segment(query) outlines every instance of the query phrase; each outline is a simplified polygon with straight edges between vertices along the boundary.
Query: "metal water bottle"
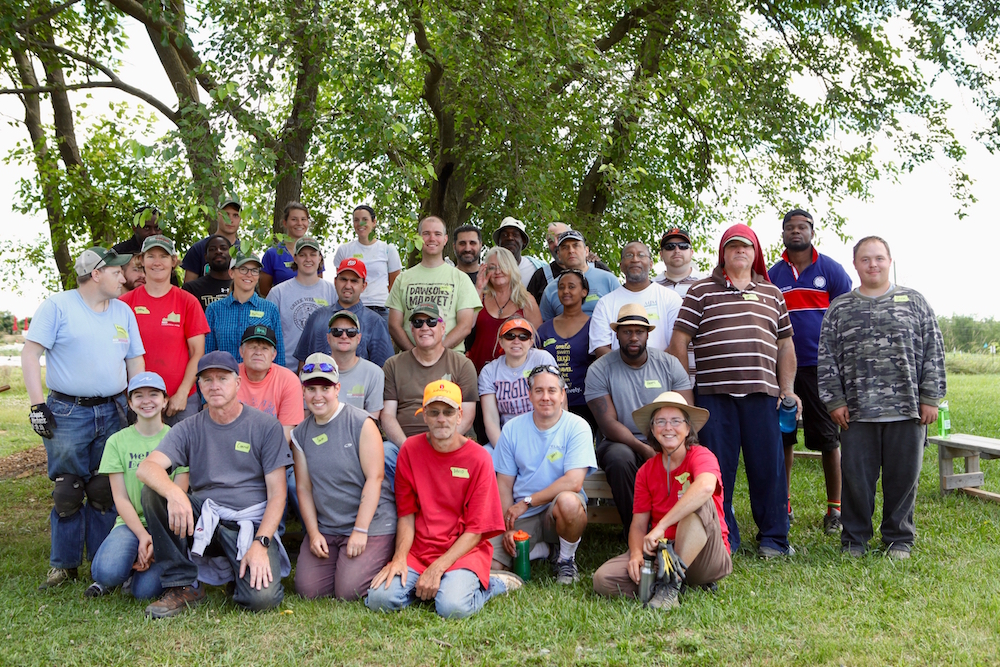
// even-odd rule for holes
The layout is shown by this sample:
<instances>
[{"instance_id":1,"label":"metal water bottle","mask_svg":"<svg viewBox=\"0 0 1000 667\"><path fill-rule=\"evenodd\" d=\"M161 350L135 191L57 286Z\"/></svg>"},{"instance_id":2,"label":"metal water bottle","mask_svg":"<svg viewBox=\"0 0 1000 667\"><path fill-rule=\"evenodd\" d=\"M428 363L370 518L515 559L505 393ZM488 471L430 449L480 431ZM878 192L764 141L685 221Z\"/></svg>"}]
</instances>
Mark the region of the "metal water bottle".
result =
<instances>
[{"instance_id":1,"label":"metal water bottle","mask_svg":"<svg viewBox=\"0 0 1000 667\"><path fill-rule=\"evenodd\" d=\"M949 436L951 429L949 405L947 400L942 400L939 405L939 412L938 425L939 435L942 437Z\"/></svg>"},{"instance_id":2,"label":"metal water bottle","mask_svg":"<svg viewBox=\"0 0 1000 667\"><path fill-rule=\"evenodd\" d=\"M524 531L520 530L513 535L516 554L514 559L513 572L523 580L528 582L531 573L530 566L529 550L530 542L530 535Z\"/></svg>"},{"instance_id":3,"label":"metal water bottle","mask_svg":"<svg viewBox=\"0 0 1000 667\"><path fill-rule=\"evenodd\" d=\"M652 596L656 576L655 555L644 555L644 560L641 569L639 588L639 600L644 603L648 601Z\"/></svg>"},{"instance_id":4,"label":"metal water bottle","mask_svg":"<svg viewBox=\"0 0 1000 667\"><path fill-rule=\"evenodd\" d=\"M793 398L786 396L781 401L779 412L779 426L782 433L795 433L797 429L797 405Z\"/></svg>"}]
</instances>

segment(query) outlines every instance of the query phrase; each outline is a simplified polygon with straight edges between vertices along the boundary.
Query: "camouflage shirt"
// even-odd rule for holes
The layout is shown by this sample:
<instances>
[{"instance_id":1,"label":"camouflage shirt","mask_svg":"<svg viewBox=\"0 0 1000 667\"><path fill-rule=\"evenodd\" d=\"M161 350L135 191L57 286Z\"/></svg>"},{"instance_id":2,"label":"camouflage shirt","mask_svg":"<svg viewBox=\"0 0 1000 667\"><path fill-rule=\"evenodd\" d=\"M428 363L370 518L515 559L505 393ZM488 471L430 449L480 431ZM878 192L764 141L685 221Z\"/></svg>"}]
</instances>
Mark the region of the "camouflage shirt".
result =
<instances>
[{"instance_id":1,"label":"camouflage shirt","mask_svg":"<svg viewBox=\"0 0 1000 667\"><path fill-rule=\"evenodd\" d=\"M855 290L838 297L830 306L822 322L818 356L818 381L820 397L829 411L847 405L850 421L877 421L919 417L919 404L936 405L946 394L945 360L943 339L933 311L922 295L911 289L898 286L878 298L866 297Z\"/></svg>"}]
</instances>

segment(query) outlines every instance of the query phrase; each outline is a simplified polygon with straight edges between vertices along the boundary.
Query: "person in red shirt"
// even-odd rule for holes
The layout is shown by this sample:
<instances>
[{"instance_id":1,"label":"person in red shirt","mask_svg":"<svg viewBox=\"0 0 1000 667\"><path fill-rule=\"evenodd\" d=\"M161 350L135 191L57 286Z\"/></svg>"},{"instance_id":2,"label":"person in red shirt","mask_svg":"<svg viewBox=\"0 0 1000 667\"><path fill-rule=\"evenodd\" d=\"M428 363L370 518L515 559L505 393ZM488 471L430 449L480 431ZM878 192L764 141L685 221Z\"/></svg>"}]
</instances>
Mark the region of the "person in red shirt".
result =
<instances>
[{"instance_id":1,"label":"person in red shirt","mask_svg":"<svg viewBox=\"0 0 1000 667\"><path fill-rule=\"evenodd\" d=\"M425 386L421 412L429 431L406 439L399 453L395 479L398 522L395 553L392 559L374 578L365 603L374 611L397 611L418 600L434 601L436 613L447 618L465 618L477 612L491 597L518 589L524 582L511 572L490 572L493 550L490 538L503 533L505 528L498 488L491 458L484 448L462 435L458 427L462 417L462 393L458 385L446 380L438 380Z\"/></svg>"},{"instance_id":2,"label":"person in red shirt","mask_svg":"<svg viewBox=\"0 0 1000 667\"><path fill-rule=\"evenodd\" d=\"M119 298L135 312L142 340L146 350L146 370L160 374L165 382L168 398L163 421L171 426L197 413L201 406L195 387L197 365L204 352L206 335L210 330L203 310L196 297L169 283L178 262L173 241L165 236L158 234L145 238L140 255L147 282Z\"/></svg>"},{"instance_id":3,"label":"person in red shirt","mask_svg":"<svg viewBox=\"0 0 1000 667\"><path fill-rule=\"evenodd\" d=\"M685 399L677 392L664 392L653 402L633 412L634 423L646 431L649 444L660 451L641 466L636 477L633 517L628 536L629 551L604 563L593 576L594 591L605 596L636 595L645 554L655 554L660 538L669 539L677 557L675 561L681 582L690 585L709 585L728 575L732 570L727 526L723 517L723 485L718 461L712 452L698 443L697 432L709 419L709 411L688 405ZM648 605L657 608L670 608L679 605L680 584L665 583L658 587Z\"/></svg>"}]
</instances>

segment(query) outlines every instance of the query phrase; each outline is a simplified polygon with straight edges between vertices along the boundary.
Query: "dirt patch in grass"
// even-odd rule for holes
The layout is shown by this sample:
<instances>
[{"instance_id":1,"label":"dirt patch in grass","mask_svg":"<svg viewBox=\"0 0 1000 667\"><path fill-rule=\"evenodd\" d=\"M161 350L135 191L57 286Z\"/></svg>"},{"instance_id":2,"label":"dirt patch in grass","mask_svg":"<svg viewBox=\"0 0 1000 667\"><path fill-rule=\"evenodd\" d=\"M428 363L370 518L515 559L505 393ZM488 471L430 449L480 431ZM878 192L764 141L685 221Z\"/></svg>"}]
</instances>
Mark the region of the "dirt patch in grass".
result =
<instances>
[{"instance_id":1,"label":"dirt patch in grass","mask_svg":"<svg viewBox=\"0 0 1000 667\"><path fill-rule=\"evenodd\" d=\"M46 451L42 444L28 449L0 458L0 480L15 478L23 478L35 475L46 474Z\"/></svg>"}]
</instances>

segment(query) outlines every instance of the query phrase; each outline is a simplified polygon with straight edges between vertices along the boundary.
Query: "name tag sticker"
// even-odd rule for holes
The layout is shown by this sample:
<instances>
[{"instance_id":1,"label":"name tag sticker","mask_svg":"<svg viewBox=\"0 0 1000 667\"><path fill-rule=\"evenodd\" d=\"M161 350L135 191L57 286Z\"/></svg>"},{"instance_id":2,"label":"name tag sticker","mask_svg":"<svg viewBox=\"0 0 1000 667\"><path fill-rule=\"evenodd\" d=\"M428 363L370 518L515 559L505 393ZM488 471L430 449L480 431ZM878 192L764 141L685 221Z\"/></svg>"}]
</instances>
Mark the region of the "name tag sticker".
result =
<instances>
[{"instance_id":1,"label":"name tag sticker","mask_svg":"<svg viewBox=\"0 0 1000 667\"><path fill-rule=\"evenodd\" d=\"M312 438L312 441L317 445L321 445L328 441L328 436L324 433Z\"/></svg>"},{"instance_id":2,"label":"name tag sticker","mask_svg":"<svg viewBox=\"0 0 1000 667\"><path fill-rule=\"evenodd\" d=\"M760 300L757 294L751 293L745 293L742 295L744 300L751 301L760 301Z\"/></svg>"},{"instance_id":3,"label":"name tag sticker","mask_svg":"<svg viewBox=\"0 0 1000 667\"><path fill-rule=\"evenodd\" d=\"M325 307L329 305L329 303L326 299L316 298L318 299L314 299L315 303L321 306Z\"/></svg>"},{"instance_id":4,"label":"name tag sticker","mask_svg":"<svg viewBox=\"0 0 1000 667\"><path fill-rule=\"evenodd\" d=\"M120 342L128 342L129 339L127 330L123 326L115 324L115 328L116 332L113 340Z\"/></svg>"},{"instance_id":5,"label":"name tag sticker","mask_svg":"<svg viewBox=\"0 0 1000 667\"><path fill-rule=\"evenodd\" d=\"M601 297L595 294L591 294L586 297L585 302L598 301Z\"/></svg>"},{"instance_id":6,"label":"name tag sticker","mask_svg":"<svg viewBox=\"0 0 1000 667\"><path fill-rule=\"evenodd\" d=\"M165 319L167 322L174 323L180 323L181 317L179 313L170 312Z\"/></svg>"},{"instance_id":7,"label":"name tag sticker","mask_svg":"<svg viewBox=\"0 0 1000 667\"><path fill-rule=\"evenodd\" d=\"M235 450L246 453L250 451L251 447L250 443L240 441L236 441L235 446Z\"/></svg>"},{"instance_id":8,"label":"name tag sticker","mask_svg":"<svg viewBox=\"0 0 1000 667\"><path fill-rule=\"evenodd\" d=\"M150 314L150 312L147 307L141 306L136 306L134 310L135 314Z\"/></svg>"},{"instance_id":9,"label":"name tag sticker","mask_svg":"<svg viewBox=\"0 0 1000 667\"><path fill-rule=\"evenodd\" d=\"M354 253L353 258L358 259L364 259L364 255L362 254L355 254Z\"/></svg>"},{"instance_id":10,"label":"name tag sticker","mask_svg":"<svg viewBox=\"0 0 1000 667\"><path fill-rule=\"evenodd\" d=\"M644 382L645 388L662 388L660 381L655 379L650 380L645 380Z\"/></svg>"},{"instance_id":11,"label":"name tag sticker","mask_svg":"<svg viewBox=\"0 0 1000 667\"><path fill-rule=\"evenodd\" d=\"M893 301L898 303L901 302L908 302L909 300L908 295L895 295Z\"/></svg>"},{"instance_id":12,"label":"name tag sticker","mask_svg":"<svg viewBox=\"0 0 1000 667\"><path fill-rule=\"evenodd\" d=\"M256 310L250 310L249 312L249 316L251 317L260 318L264 317L264 311Z\"/></svg>"},{"instance_id":13,"label":"name tag sticker","mask_svg":"<svg viewBox=\"0 0 1000 667\"><path fill-rule=\"evenodd\" d=\"M543 343L543 347L545 347L556 343L556 339L554 338L547 338Z\"/></svg>"},{"instance_id":14,"label":"name tag sticker","mask_svg":"<svg viewBox=\"0 0 1000 667\"><path fill-rule=\"evenodd\" d=\"M469 471L465 468L455 467L451 467L451 472L453 477L456 478L469 479Z\"/></svg>"},{"instance_id":15,"label":"name tag sticker","mask_svg":"<svg viewBox=\"0 0 1000 667\"><path fill-rule=\"evenodd\" d=\"M562 452L557 451L553 451L545 457L551 462L554 462L562 458L563 456Z\"/></svg>"},{"instance_id":16,"label":"name tag sticker","mask_svg":"<svg viewBox=\"0 0 1000 667\"><path fill-rule=\"evenodd\" d=\"M647 311L647 318L651 321L656 320L660 320L659 314L656 312L651 312Z\"/></svg>"}]
</instances>

